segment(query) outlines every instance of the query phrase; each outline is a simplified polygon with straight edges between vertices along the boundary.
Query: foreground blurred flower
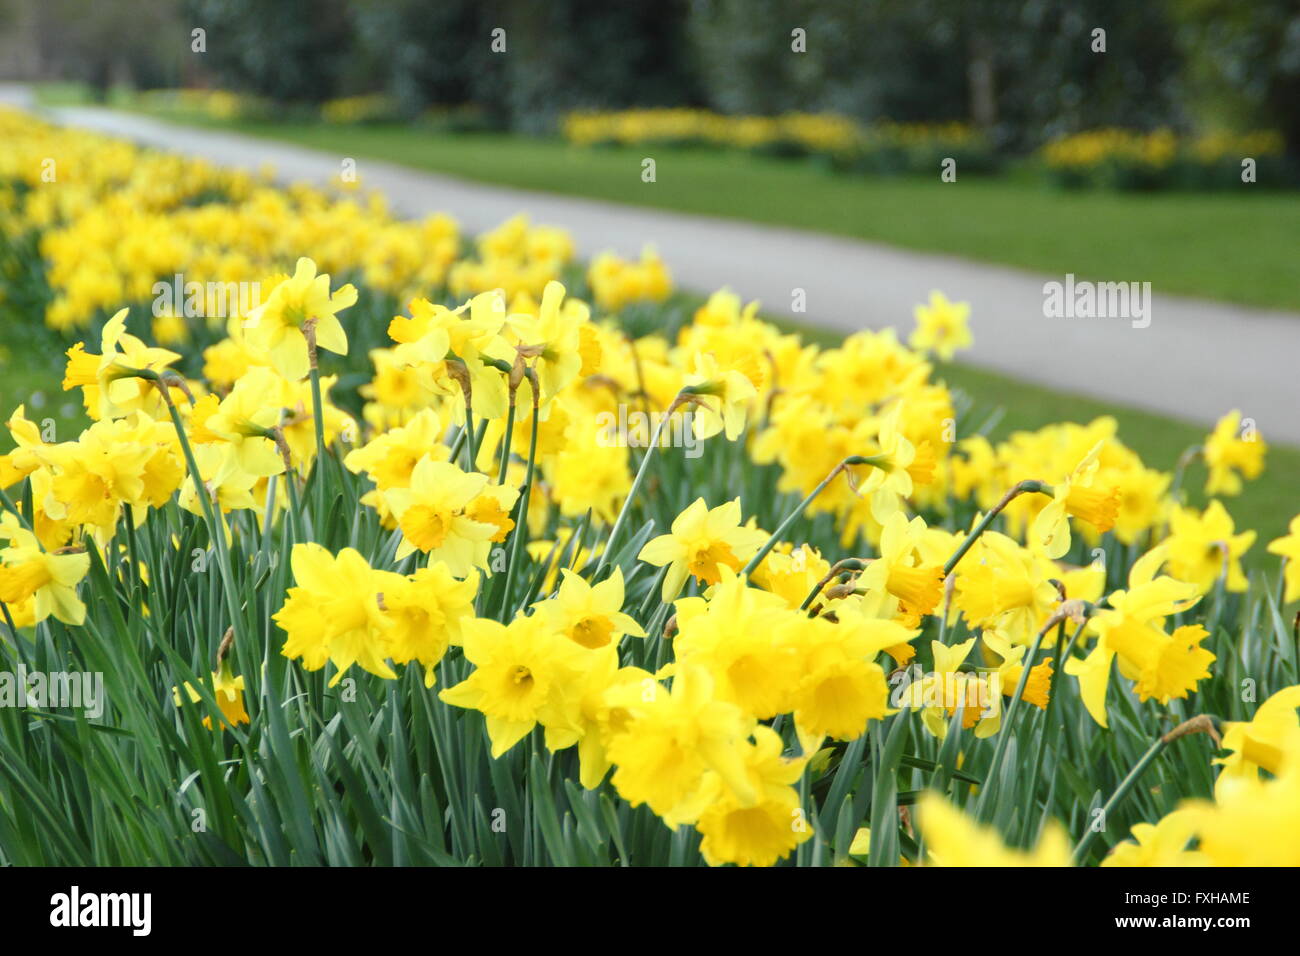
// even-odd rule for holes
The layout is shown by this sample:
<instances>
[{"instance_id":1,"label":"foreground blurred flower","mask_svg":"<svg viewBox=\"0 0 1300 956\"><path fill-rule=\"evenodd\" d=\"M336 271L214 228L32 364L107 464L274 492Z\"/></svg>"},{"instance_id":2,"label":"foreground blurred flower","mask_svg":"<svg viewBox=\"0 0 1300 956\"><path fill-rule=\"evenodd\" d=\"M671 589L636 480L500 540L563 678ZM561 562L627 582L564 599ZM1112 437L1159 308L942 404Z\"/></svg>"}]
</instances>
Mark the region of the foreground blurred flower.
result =
<instances>
[{"instance_id":1,"label":"foreground blurred flower","mask_svg":"<svg viewBox=\"0 0 1300 956\"><path fill-rule=\"evenodd\" d=\"M974 343L968 325L970 307L968 302L950 302L941 292L931 291L928 304L915 306L913 311L918 326L909 339L909 345L921 351L932 351L945 361L950 361L958 349L968 348Z\"/></svg>"},{"instance_id":2,"label":"foreground blurred flower","mask_svg":"<svg viewBox=\"0 0 1300 956\"><path fill-rule=\"evenodd\" d=\"M1142 867L1203 866L1210 865L1210 860L1203 854L1185 849L1195 833L1195 815L1184 810L1170 813L1156 824L1140 823L1133 826L1131 833L1133 840L1120 842L1100 864L1104 867Z\"/></svg>"},{"instance_id":3,"label":"foreground blurred flower","mask_svg":"<svg viewBox=\"0 0 1300 956\"><path fill-rule=\"evenodd\" d=\"M1049 823L1035 849L1028 851L1007 848L996 831L976 822L951 805L938 793L926 792L919 802L918 821L925 840L929 865L949 867L1066 867L1071 865L1071 853L1064 830L1054 820Z\"/></svg>"}]
</instances>

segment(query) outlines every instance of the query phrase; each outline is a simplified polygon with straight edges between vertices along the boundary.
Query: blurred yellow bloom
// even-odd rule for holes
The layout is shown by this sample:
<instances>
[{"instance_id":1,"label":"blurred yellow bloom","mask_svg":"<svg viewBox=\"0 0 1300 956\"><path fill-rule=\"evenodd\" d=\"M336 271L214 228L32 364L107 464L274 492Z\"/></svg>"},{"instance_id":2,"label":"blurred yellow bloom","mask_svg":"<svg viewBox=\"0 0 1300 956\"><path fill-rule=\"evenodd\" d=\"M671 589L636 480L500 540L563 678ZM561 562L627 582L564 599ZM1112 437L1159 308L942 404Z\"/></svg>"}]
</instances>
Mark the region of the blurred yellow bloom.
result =
<instances>
[{"instance_id":1,"label":"blurred yellow bloom","mask_svg":"<svg viewBox=\"0 0 1300 956\"><path fill-rule=\"evenodd\" d=\"M1241 411L1234 410L1220 419L1205 443L1204 456L1209 472L1205 491L1207 495L1235 495L1240 493L1243 479L1255 479L1263 472L1267 445L1252 425L1243 429Z\"/></svg>"},{"instance_id":2,"label":"blurred yellow bloom","mask_svg":"<svg viewBox=\"0 0 1300 956\"><path fill-rule=\"evenodd\" d=\"M950 302L941 292L932 291L927 305L916 305L913 312L918 326L909 339L909 344L915 349L922 351L932 351L945 361L950 361L957 350L971 347L973 340L968 326L969 302Z\"/></svg>"}]
</instances>

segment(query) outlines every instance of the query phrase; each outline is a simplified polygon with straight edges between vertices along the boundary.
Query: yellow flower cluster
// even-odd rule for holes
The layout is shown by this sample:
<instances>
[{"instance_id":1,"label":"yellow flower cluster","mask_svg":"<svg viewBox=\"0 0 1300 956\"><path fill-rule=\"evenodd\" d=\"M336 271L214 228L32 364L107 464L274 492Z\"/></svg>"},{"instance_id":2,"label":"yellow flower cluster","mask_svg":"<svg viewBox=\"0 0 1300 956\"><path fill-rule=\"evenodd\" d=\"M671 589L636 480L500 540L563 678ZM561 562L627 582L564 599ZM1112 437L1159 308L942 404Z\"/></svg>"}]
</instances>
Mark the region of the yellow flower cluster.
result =
<instances>
[{"instance_id":1,"label":"yellow flower cluster","mask_svg":"<svg viewBox=\"0 0 1300 956\"><path fill-rule=\"evenodd\" d=\"M569 113L562 122L561 133L568 142L583 146L607 144L630 145L661 143L677 144L696 143L745 149L788 149L804 153L840 156L881 149L929 149L941 144L950 147L972 146L979 140L974 130L960 123L939 124L880 122L867 127L848 116L826 113L790 113L774 116L730 115L697 109L676 108L672 109L641 109L603 112L591 111Z\"/></svg>"},{"instance_id":2,"label":"yellow flower cluster","mask_svg":"<svg viewBox=\"0 0 1300 956\"><path fill-rule=\"evenodd\" d=\"M1056 168L1087 168L1111 161L1125 161L1158 168L1169 165L1177 155L1179 143L1176 134L1168 128L1145 133L1120 128L1105 128L1082 132L1058 138L1042 147L1041 155L1048 166Z\"/></svg>"},{"instance_id":3,"label":"yellow flower cluster","mask_svg":"<svg viewBox=\"0 0 1300 956\"><path fill-rule=\"evenodd\" d=\"M1215 170L1226 169L1235 179L1243 159L1248 157L1257 161L1278 160L1284 153L1283 138L1275 131L1258 131L1241 134L1215 132L1193 137L1181 137L1167 127L1149 132L1119 128L1101 128L1059 137L1043 146L1037 154L1049 172L1071 182L1100 180L1109 184L1154 186L1173 181L1178 175L1191 184L1213 185Z\"/></svg>"},{"instance_id":4,"label":"yellow flower cluster","mask_svg":"<svg viewBox=\"0 0 1300 956\"><path fill-rule=\"evenodd\" d=\"M322 104L320 108L321 119L328 123L347 124L369 122L393 118L397 113L396 103L389 95L376 93L332 99Z\"/></svg>"},{"instance_id":5,"label":"yellow flower cluster","mask_svg":"<svg viewBox=\"0 0 1300 956\"><path fill-rule=\"evenodd\" d=\"M720 146L733 146L747 149L783 143L797 145L811 152L831 152L851 148L861 139L861 127L849 118L832 114L791 113L779 116L731 116L703 110L682 109L647 109L606 112L579 112L568 114L562 123L562 134L568 141L580 145L702 142Z\"/></svg>"},{"instance_id":6,"label":"yellow flower cluster","mask_svg":"<svg viewBox=\"0 0 1300 956\"><path fill-rule=\"evenodd\" d=\"M439 214L414 223L394 219L376 196L362 202L302 186L279 190L263 178L222 170L201 162L139 150L129 144L38 124L13 111L0 111L0 133L10 145L0 160L0 209L6 210L5 229L12 236L39 230L39 247L54 296L44 318L51 327L62 330L88 326L96 313L114 311L123 302L172 304L174 278L203 286L198 295L181 288L182 311L217 326L240 315L229 306L248 299L236 290L253 288L269 293L265 279L288 268L306 248L325 271L354 273L369 287L403 299L441 286L461 251L459 229L451 218ZM561 242L537 242L538 281L544 286L572 252L566 235ZM186 322L159 321L163 340L185 342Z\"/></svg>"}]
</instances>

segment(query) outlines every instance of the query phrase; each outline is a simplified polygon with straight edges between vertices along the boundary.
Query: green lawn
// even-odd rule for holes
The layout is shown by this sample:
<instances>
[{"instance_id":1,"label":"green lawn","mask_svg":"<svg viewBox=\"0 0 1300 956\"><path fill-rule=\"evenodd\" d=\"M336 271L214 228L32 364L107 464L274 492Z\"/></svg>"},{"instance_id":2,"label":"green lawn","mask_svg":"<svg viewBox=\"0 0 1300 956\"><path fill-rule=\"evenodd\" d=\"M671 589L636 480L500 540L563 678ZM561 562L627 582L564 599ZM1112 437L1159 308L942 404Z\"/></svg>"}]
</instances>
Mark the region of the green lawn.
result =
<instances>
[{"instance_id":1,"label":"green lawn","mask_svg":"<svg viewBox=\"0 0 1300 956\"><path fill-rule=\"evenodd\" d=\"M407 125L335 126L317 123L203 122L354 157L372 157L476 180L525 188L815 230L1057 274L1072 272L1084 279L1149 281L1161 292L1300 311L1300 283L1295 282L1295 250L1300 244L1300 194L1243 186L1240 193L1122 193L1054 190L1023 172L1003 177L959 176L957 183L943 184L938 177L873 177L833 172L809 162L698 148L580 148L559 141L488 133L438 133ZM656 160L657 182L641 182L641 160L648 155Z\"/></svg>"}]
</instances>

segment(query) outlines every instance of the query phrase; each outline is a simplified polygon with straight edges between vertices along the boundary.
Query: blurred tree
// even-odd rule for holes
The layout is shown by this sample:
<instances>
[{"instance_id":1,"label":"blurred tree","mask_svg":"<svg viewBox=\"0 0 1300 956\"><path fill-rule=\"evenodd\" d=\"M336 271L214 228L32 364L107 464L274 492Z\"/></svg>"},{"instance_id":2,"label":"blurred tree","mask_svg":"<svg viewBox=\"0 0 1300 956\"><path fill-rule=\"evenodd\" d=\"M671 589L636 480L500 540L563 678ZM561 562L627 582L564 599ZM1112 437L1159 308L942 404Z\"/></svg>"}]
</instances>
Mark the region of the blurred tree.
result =
<instances>
[{"instance_id":1,"label":"blurred tree","mask_svg":"<svg viewBox=\"0 0 1300 956\"><path fill-rule=\"evenodd\" d=\"M1181 57L1174 43L1172 27L1164 3L1131 3L1124 0L1076 0L1068 5L1055 0L973 0L964 6L966 34L990 39L995 47L992 59L998 113L990 131L998 143L1027 149L1060 134L1093 127L1123 126L1149 129L1164 125L1183 126L1188 122L1181 96ZM1105 52L1094 52L1094 30L1104 30Z\"/></svg>"},{"instance_id":2,"label":"blurred tree","mask_svg":"<svg viewBox=\"0 0 1300 956\"><path fill-rule=\"evenodd\" d=\"M1189 95L1210 121L1227 128L1266 127L1281 130L1291 155L1300 155L1300 4L1293 0L1251 0L1250 4L1223 0L1182 0L1170 3L1180 45L1187 57Z\"/></svg>"},{"instance_id":3,"label":"blurred tree","mask_svg":"<svg viewBox=\"0 0 1300 956\"><path fill-rule=\"evenodd\" d=\"M689 32L710 106L727 112L838 111L866 120L931 121L963 119L987 130L999 143L1028 147L1058 132L1096 125L1153 126L1182 119L1177 100L1179 59L1163 4L1128 4L1115 0L993 0L878 0L867 5L858 0L699 0L690 7ZM790 31L799 26L807 31L807 53L792 52ZM1107 30L1107 53L1093 53L1090 33L1097 26Z\"/></svg>"},{"instance_id":4,"label":"blurred tree","mask_svg":"<svg viewBox=\"0 0 1300 956\"><path fill-rule=\"evenodd\" d=\"M552 127L559 114L575 109L697 105L700 101L684 34L687 10L686 0L661 0L654 4L610 4L604 0L556 0L543 4L522 0L508 0L503 9L512 39L508 58L510 111L515 127L537 132Z\"/></svg>"},{"instance_id":5,"label":"blurred tree","mask_svg":"<svg viewBox=\"0 0 1300 956\"><path fill-rule=\"evenodd\" d=\"M504 59L494 60L490 47L490 30L502 20L500 0L443 0L435 5L420 0L356 0L356 18L361 44L380 62L379 85L387 89L410 116L432 105L452 106L473 103L499 122L505 120L506 106Z\"/></svg>"},{"instance_id":6,"label":"blurred tree","mask_svg":"<svg viewBox=\"0 0 1300 956\"><path fill-rule=\"evenodd\" d=\"M176 82L182 57L188 52L188 41L177 18L175 0L98 0L94 4L75 0L45 0L32 8L35 38L42 67L51 74L87 83L98 98L104 98L112 82L126 82L138 87L151 87ZM143 21L150 24L149 31L128 29L128 23Z\"/></svg>"},{"instance_id":7,"label":"blurred tree","mask_svg":"<svg viewBox=\"0 0 1300 956\"><path fill-rule=\"evenodd\" d=\"M336 96L353 55L353 28L348 0L183 0L182 9L187 22L207 30L207 64L223 87L286 101L316 102Z\"/></svg>"},{"instance_id":8,"label":"blurred tree","mask_svg":"<svg viewBox=\"0 0 1300 956\"><path fill-rule=\"evenodd\" d=\"M356 0L357 19L365 47L385 53L388 88L410 114L432 105L476 104L496 120L531 132L551 129L560 114L578 108L619 108L642 105L678 105L697 101L696 87L682 35L686 14L686 0L664 0L654 5L611 5L601 0L553 0L544 4L522 0L443 0L434 6L417 0ZM504 51L493 50L493 30L504 30Z\"/></svg>"}]
</instances>

